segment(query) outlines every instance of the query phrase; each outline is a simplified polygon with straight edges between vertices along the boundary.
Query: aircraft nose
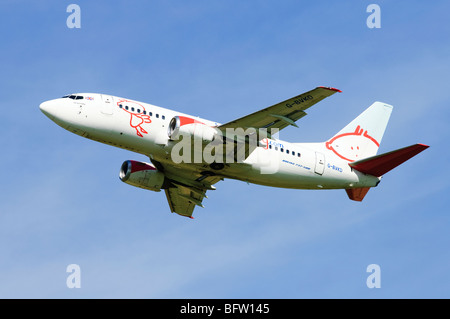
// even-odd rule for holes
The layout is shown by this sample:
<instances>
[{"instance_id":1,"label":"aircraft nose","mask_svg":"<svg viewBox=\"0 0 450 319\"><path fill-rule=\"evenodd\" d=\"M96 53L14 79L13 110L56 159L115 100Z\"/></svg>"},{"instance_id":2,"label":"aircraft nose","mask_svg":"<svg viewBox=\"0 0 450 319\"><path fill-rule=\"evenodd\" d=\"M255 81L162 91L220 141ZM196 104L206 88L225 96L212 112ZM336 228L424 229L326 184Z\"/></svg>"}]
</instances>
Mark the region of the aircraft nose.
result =
<instances>
[{"instance_id":1,"label":"aircraft nose","mask_svg":"<svg viewBox=\"0 0 450 319\"><path fill-rule=\"evenodd\" d=\"M40 104L39 108L46 116L50 118L54 117L55 109L55 102L52 100L48 101L46 101Z\"/></svg>"}]
</instances>

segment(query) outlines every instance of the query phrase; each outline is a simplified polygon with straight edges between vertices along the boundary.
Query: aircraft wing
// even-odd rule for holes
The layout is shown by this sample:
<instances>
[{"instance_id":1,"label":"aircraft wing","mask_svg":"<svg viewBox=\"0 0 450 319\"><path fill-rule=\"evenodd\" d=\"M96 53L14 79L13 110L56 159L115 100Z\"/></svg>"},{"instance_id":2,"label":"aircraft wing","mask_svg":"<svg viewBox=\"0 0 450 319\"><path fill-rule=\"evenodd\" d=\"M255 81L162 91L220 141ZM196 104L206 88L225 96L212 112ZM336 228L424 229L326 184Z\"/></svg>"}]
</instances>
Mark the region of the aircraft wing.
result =
<instances>
[{"instance_id":1,"label":"aircraft wing","mask_svg":"<svg viewBox=\"0 0 450 319\"><path fill-rule=\"evenodd\" d=\"M337 89L328 87L318 87L314 89L274 105L227 123L219 126L218 128L224 132L228 128L244 128L242 129L251 128L259 129L262 128L268 128L266 129L276 128L280 130L289 125L292 125L298 127L294 122L306 115L305 110L327 97L341 91Z\"/></svg>"},{"instance_id":2,"label":"aircraft wing","mask_svg":"<svg viewBox=\"0 0 450 319\"><path fill-rule=\"evenodd\" d=\"M172 213L176 213L180 215L192 218L192 214L194 210L195 206L203 207L202 202L206 195L206 189L197 189L192 187L180 185L176 185L176 187L172 187L165 190L166 196Z\"/></svg>"},{"instance_id":3,"label":"aircraft wing","mask_svg":"<svg viewBox=\"0 0 450 319\"><path fill-rule=\"evenodd\" d=\"M202 202L204 198L207 198L206 193L207 190L215 190L214 184L223 179L223 178L215 174L211 174L210 172L204 172L184 170L177 166L173 165L163 164L155 160L151 160L152 162L159 171L163 172L170 182L165 190L165 193L172 213L176 213L180 215L192 218L193 212L196 206L203 207Z\"/></svg>"}]
</instances>

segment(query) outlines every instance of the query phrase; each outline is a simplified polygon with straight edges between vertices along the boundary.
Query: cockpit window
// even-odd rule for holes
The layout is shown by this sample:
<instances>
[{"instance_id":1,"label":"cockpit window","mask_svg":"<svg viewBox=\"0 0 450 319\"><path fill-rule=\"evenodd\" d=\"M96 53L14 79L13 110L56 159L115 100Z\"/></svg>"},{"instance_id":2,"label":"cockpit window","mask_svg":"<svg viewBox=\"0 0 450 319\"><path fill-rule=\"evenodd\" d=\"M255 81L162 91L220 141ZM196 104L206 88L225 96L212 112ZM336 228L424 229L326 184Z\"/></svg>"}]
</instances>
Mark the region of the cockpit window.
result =
<instances>
[{"instance_id":1,"label":"cockpit window","mask_svg":"<svg viewBox=\"0 0 450 319\"><path fill-rule=\"evenodd\" d=\"M79 96L71 94L72 95L66 95L61 98L69 98L75 100L80 100L85 98L83 96Z\"/></svg>"}]
</instances>

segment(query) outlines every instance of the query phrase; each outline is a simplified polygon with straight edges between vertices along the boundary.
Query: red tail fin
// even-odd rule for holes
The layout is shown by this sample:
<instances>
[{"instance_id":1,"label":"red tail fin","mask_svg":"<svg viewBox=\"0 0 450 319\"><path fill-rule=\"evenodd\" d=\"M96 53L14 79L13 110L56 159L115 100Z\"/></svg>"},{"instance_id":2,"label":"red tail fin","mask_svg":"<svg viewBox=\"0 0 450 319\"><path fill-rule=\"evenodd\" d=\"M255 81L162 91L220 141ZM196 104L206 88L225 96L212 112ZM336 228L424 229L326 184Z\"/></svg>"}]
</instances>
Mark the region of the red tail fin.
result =
<instances>
[{"instance_id":1,"label":"red tail fin","mask_svg":"<svg viewBox=\"0 0 450 319\"><path fill-rule=\"evenodd\" d=\"M357 170L363 173L368 174L379 177L383 175L404 162L416 155L424 150L430 146L422 144L415 144L413 145L396 150L386 153L374 156L357 161L349 163L352 168Z\"/></svg>"},{"instance_id":2,"label":"red tail fin","mask_svg":"<svg viewBox=\"0 0 450 319\"><path fill-rule=\"evenodd\" d=\"M356 201L362 201L365 196L370 189L370 187L361 187L363 188L358 188L346 189L347 194L350 199Z\"/></svg>"}]
</instances>

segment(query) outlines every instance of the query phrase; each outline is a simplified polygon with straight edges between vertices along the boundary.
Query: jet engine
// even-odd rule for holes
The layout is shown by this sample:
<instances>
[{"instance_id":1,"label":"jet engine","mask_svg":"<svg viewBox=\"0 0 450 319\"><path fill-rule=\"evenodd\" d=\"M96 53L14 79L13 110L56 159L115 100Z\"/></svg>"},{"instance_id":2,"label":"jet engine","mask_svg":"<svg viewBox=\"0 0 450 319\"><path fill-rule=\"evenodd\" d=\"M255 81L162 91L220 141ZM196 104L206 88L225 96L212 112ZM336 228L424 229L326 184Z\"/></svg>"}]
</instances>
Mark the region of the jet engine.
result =
<instances>
[{"instance_id":1,"label":"jet engine","mask_svg":"<svg viewBox=\"0 0 450 319\"><path fill-rule=\"evenodd\" d=\"M220 134L220 130L209 126L203 123L192 118L181 116L174 116L171 120L169 124L168 131L168 136L170 140L178 140L181 136L186 137L190 137L194 139L201 139L203 143L207 143L213 141L215 135Z\"/></svg>"},{"instance_id":2,"label":"jet engine","mask_svg":"<svg viewBox=\"0 0 450 319\"><path fill-rule=\"evenodd\" d=\"M162 172L158 171L156 167L148 163L140 162L131 160L127 160L122 164L119 175L121 181L133 186L138 187L145 189L159 192L163 186L165 180L165 176Z\"/></svg>"}]
</instances>

